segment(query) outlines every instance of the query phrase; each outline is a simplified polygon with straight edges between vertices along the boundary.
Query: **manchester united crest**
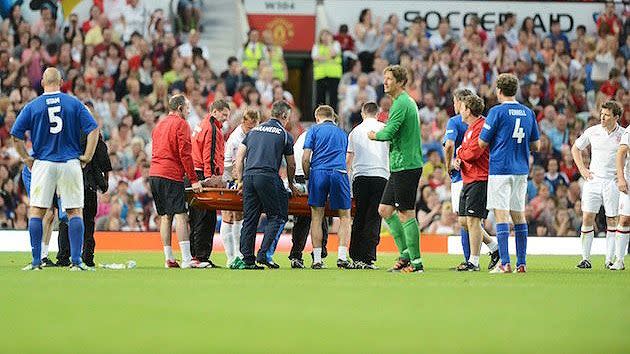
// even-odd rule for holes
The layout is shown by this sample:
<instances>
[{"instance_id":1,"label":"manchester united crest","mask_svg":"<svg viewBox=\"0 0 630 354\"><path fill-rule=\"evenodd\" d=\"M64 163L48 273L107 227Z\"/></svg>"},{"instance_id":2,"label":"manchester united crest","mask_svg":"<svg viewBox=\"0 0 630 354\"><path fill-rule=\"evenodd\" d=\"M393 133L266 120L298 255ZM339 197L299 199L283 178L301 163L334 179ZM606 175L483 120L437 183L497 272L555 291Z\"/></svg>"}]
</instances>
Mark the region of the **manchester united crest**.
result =
<instances>
[{"instance_id":1,"label":"manchester united crest","mask_svg":"<svg viewBox=\"0 0 630 354\"><path fill-rule=\"evenodd\" d=\"M292 23L283 18L279 17L271 21L266 24L267 29L271 30L273 37L274 43L277 45L284 46L295 36L294 28Z\"/></svg>"}]
</instances>

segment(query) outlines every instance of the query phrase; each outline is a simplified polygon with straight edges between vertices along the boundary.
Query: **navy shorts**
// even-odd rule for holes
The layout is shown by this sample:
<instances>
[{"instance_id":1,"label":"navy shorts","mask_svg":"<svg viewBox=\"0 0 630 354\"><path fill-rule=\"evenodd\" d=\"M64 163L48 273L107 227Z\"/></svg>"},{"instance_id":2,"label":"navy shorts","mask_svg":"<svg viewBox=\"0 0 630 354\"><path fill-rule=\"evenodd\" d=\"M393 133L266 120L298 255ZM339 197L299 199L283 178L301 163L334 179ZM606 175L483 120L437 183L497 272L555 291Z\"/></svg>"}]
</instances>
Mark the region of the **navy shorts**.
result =
<instances>
[{"instance_id":1,"label":"navy shorts","mask_svg":"<svg viewBox=\"0 0 630 354\"><path fill-rule=\"evenodd\" d=\"M320 207L324 207L328 198L331 210L346 210L351 209L351 190L348 175L345 171L333 170L311 170L310 177L308 183L308 202L309 206Z\"/></svg>"}]
</instances>

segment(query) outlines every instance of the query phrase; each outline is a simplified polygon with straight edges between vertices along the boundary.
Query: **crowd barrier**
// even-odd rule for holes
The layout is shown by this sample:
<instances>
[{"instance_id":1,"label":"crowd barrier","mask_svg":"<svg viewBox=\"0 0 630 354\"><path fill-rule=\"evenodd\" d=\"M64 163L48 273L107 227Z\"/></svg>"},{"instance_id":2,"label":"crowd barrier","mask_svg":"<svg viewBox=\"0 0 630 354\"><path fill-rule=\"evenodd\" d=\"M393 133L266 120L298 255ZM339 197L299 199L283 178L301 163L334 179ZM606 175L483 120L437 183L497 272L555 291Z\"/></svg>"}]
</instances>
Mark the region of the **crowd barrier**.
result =
<instances>
[{"instance_id":1,"label":"crowd barrier","mask_svg":"<svg viewBox=\"0 0 630 354\"><path fill-rule=\"evenodd\" d=\"M96 245L96 251L161 251L162 247L159 232L95 232ZM581 242L579 238L573 237L529 237L528 242L528 254L535 255L579 255L581 251ZM459 236L429 235L423 234L421 238L421 251L425 253L450 254L463 254ZM30 240L28 231L24 230L16 231L0 231L0 252L30 252ZM396 247L393 239L389 234L383 233L378 249L378 253L396 253ZM290 234L283 234L278 243L277 252L288 252L292 246ZM593 243L592 254L601 255L605 254L606 245L605 238L595 238ZM332 251L336 250L338 245L338 237L333 233L329 238L328 249ZM214 239L214 251L223 251L223 245L218 232ZM57 251L57 232L53 232L49 250L53 252ZM515 254L515 246L514 239L510 237L510 253ZM257 246L261 244L262 234L257 236ZM174 235L173 240L173 248L179 249ZM306 251L310 253L310 241L307 241ZM484 245L481 252L488 252Z\"/></svg>"}]
</instances>

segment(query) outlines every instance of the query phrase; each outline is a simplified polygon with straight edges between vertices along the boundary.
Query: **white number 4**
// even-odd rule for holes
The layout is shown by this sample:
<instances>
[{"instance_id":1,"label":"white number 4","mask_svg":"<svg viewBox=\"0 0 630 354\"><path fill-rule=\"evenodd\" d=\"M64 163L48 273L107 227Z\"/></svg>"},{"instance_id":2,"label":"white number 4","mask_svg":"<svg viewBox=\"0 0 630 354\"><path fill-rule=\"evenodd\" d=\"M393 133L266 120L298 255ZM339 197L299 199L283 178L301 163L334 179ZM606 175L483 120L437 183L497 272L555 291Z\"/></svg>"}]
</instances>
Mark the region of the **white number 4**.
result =
<instances>
[{"instance_id":1,"label":"white number 4","mask_svg":"<svg viewBox=\"0 0 630 354\"><path fill-rule=\"evenodd\" d=\"M516 120L514 129L512 137L513 138L517 139L517 143L521 144L524 137L525 137L524 130L520 125L521 120L522 119L518 118Z\"/></svg>"},{"instance_id":2,"label":"white number 4","mask_svg":"<svg viewBox=\"0 0 630 354\"><path fill-rule=\"evenodd\" d=\"M51 106L53 107L48 107L48 111L49 121L51 125L50 128L50 133L54 134L58 134L62 131L63 123L62 119L57 114L61 112L61 107L59 106Z\"/></svg>"}]
</instances>

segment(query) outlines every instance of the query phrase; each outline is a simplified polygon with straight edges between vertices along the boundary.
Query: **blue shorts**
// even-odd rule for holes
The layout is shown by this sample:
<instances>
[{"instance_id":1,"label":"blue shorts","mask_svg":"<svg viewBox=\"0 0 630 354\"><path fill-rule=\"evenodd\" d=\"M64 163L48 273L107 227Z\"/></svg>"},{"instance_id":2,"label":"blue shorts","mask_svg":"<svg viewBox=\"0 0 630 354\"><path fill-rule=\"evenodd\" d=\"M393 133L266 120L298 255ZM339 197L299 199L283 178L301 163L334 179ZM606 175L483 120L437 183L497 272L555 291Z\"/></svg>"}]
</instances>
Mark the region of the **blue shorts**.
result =
<instances>
[{"instance_id":1,"label":"blue shorts","mask_svg":"<svg viewBox=\"0 0 630 354\"><path fill-rule=\"evenodd\" d=\"M333 170L311 170L310 177L308 183L308 202L309 206L320 207L324 207L328 198L330 209L335 210L346 210L351 209L351 190L348 175L345 171Z\"/></svg>"}]
</instances>

